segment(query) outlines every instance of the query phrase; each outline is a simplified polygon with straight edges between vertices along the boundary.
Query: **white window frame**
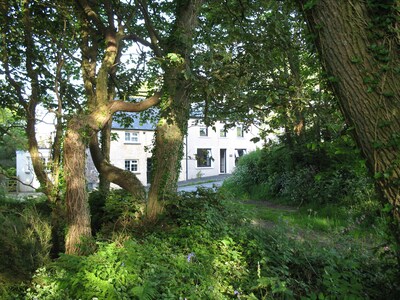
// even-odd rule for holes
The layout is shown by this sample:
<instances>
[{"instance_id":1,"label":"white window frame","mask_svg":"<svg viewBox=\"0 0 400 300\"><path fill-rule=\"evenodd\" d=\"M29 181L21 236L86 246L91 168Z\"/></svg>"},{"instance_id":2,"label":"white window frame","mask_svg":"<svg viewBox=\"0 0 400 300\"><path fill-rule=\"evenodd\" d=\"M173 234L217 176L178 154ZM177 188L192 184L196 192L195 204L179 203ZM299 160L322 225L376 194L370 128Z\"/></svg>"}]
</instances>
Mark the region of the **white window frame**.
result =
<instances>
[{"instance_id":1,"label":"white window frame","mask_svg":"<svg viewBox=\"0 0 400 300\"><path fill-rule=\"evenodd\" d=\"M236 129L236 133L237 137L244 137L244 131L243 126L237 126Z\"/></svg>"},{"instance_id":2,"label":"white window frame","mask_svg":"<svg viewBox=\"0 0 400 300\"><path fill-rule=\"evenodd\" d=\"M227 137L227 130L225 128L221 128L220 131L220 137Z\"/></svg>"},{"instance_id":3,"label":"white window frame","mask_svg":"<svg viewBox=\"0 0 400 300\"><path fill-rule=\"evenodd\" d=\"M196 158L197 164L196 163L197 168L212 168L213 157L212 156L212 149L210 148L197 148L196 154ZM199 155L199 150L207 151L207 157L205 158L205 162L206 161L204 165L199 165L199 163L201 163Z\"/></svg>"},{"instance_id":4,"label":"white window frame","mask_svg":"<svg viewBox=\"0 0 400 300\"><path fill-rule=\"evenodd\" d=\"M126 170L134 173L138 173L139 171L139 160L137 159L125 159L124 164L125 162L124 169Z\"/></svg>"},{"instance_id":5,"label":"white window frame","mask_svg":"<svg viewBox=\"0 0 400 300\"><path fill-rule=\"evenodd\" d=\"M240 158L241 157L247 154L247 149L240 148L236 148L238 149L235 149L235 166ZM242 153L242 155L240 155L239 151L243 152Z\"/></svg>"},{"instance_id":6,"label":"white window frame","mask_svg":"<svg viewBox=\"0 0 400 300\"><path fill-rule=\"evenodd\" d=\"M208 137L208 127L207 127L203 126L205 127L200 127L199 130L199 136L202 137Z\"/></svg>"},{"instance_id":7,"label":"white window frame","mask_svg":"<svg viewBox=\"0 0 400 300\"><path fill-rule=\"evenodd\" d=\"M139 136L140 136L139 132L130 132L126 131L125 134L125 143L132 143L136 144L140 143L140 141Z\"/></svg>"}]
</instances>

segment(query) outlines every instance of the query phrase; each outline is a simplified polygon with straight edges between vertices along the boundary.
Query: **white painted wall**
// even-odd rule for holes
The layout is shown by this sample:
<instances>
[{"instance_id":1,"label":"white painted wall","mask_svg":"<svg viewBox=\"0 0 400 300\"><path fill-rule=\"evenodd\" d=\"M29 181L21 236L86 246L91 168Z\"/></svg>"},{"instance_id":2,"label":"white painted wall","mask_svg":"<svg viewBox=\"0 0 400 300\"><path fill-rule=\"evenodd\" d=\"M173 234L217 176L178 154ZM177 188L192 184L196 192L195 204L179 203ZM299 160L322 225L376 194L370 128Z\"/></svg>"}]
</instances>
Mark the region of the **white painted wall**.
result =
<instances>
[{"instance_id":1,"label":"white painted wall","mask_svg":"<svg viewBox=\"0 0 400 300\"><path fill-rule=\"evenodd\" d=\"M33 169L31 158L29 152L25 151L16 151L16 166L17 178L21 181L17 183L17 192L34 192L40 185L37 179ZM43 159L47 162L49 161L50 153L50 149L38 149Z\"/></svg>"},{"instance_id":2,"label":"white painted wall","mask_svg":"<svg viewBox=\"0 0 400 300\"><path fill-rule=\"evenodd\" d=\"M137 160L138 164L136 173L134 172L141 182L146 185L147 183L147 159L151 158L151 151L153 143L154 131L146 130L133 130L115 129L111 131L117 138L117 140L111 142L110 162L117 167L125 170L125 160ZM138 142L129 142L125 141L125 132L130 133L138 133Z\"/></svg>"},{"instance_id":3,"label":"white painted wall","mask_svg":"<svg viewBox=\"0 0 400 300\"><path fill-rule=\"evenodd\" d=\"M206 127L201 124L197 124L196 119L189 120L188 136L184 140L184 150L179 181L195 178L213 176L226 173L232 173L235 167L235 161L238 154L238 149L243 149L248 153L262 147L262 142L254 143L250 139L259 136L259 130L254 126L249 127L248 130L243 132L243 137L237 135L237 127L232 128L227 131L225 137L220 136L220 131L224 129L224 123L218 122L214 125L215 131L209 126L207 136L200 136L200 129ZM147 185L147 160L151 158L151 150L153 146L154 131L150 130L117 129L113 129L112 134L117 138L111 142L110 162L121 169L125 169L125 160L137 160L137 171L134 172L143 184ZM24 151L17 151L17 175L21 181L38 189L39 184L33 171L29 153ZM86 174L89 188L96 188L98 185L98 174L91 159L89 151L87 151L88 160ZM198 165L197 156L197 152L199 148L206 149L210 149L212 158L210 167L202 167ZM138 141L134 142L125 140L125 133L137 133ZM19 190L22 192L30 192L35 190L33 188L19 184ZM48 160L50 153L50 149L40 149L44 159ZM224 159L221 156L221 148L225 153L225 170L221 170L221 161ZM116 184L111 187L117 188Z\"/></svg>"},{"instance_id":4,"label":"white painted wall","mask_svg":"<svg viewBox=\"0 0 400 300\"><path fill-rule=\"evenodd\" d=\"M224 131L224 123L218 122L213 126L215 130L209 126L207 129L207 136L201 136L200 133L201 128L204 132L205 125L197 124L195 119L189 121L188 135L185 141L184 158L181 165L188 167L186 173L186 168L183 168L180 179L191 179L195 178L213 176L226 173L228 174L232 173L235 167L235 160L238 154L238 149L243 149L248 153L262 147L262 142L255 143L250 140L259 136L259 132L258 128L254 126L250 126L247 132L243 131L243 136L238 136L236 127L226 130L226 137L220 136L220 131ZM202 167L198 165L197 156L197 152L199 148L210 149L212 158L210 167ZM221 168L221 161L225 161L225 169ZM225 160L221 154L221 150L225 152Z\"/></svg>"}]
</instances>

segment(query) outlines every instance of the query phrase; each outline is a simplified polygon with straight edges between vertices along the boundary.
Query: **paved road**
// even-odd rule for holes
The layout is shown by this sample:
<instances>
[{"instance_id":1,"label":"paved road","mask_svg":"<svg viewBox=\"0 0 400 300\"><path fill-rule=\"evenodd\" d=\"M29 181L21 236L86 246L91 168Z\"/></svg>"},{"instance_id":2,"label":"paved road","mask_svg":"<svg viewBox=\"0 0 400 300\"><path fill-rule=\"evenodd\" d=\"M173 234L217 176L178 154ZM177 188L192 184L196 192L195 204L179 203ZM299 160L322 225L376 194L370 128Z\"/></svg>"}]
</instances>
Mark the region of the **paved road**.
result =
<instances>
[{"instance_id":1,"label":"paved road","mask_svg":"<svg viewBox=\"0 0 400 300\"><path fill-rule=\"evenodd\" d=\"M203 177L201 178L178 182L178 191L185 191L187 192L196 191L197 187L213 188L215 186L219 187L220 186L221 186L223 182L226 178L230 176L230 174L225 174L221 175L208 177Z\"/></svg>"}]
</instances>

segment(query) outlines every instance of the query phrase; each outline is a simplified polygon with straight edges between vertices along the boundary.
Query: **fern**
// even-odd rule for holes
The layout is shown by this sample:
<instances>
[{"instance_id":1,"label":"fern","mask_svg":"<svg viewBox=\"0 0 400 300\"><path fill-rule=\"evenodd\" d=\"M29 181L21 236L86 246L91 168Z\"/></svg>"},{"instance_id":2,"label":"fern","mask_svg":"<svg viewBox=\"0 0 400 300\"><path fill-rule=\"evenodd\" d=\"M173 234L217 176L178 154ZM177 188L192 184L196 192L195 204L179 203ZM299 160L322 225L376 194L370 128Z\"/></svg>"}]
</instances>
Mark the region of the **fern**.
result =
<instances>
[{"instance_id":1,"label":"fern","mask_svg":"<svg viewBox=\"0 0 400 300\"><path fill-rule=\"evenodd\" d=\"M139 300L151 300L155 299L156 293L157 292L155 288L152 284L147 281L146 281L143 285L137 286L131 289L131 291L134 295L138 297Z\"/></svg>"}]
</instances>

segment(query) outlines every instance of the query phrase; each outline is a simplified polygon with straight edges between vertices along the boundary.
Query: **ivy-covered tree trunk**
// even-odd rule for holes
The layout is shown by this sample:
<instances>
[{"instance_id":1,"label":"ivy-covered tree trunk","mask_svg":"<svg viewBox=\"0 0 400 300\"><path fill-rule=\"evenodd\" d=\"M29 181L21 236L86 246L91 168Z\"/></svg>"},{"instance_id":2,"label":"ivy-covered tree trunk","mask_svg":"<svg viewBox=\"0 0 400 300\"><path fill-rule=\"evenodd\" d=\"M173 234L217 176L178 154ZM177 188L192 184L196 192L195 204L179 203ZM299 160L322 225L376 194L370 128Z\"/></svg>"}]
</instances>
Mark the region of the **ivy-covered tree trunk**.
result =
<instances>
[{"instance_id":1,"label":"ivy-covered tree trunk","mask_svg":"<svg viewBox=\"0 0 400 300\"><path fill-rule=\"evenodd\" d=\"M154 171L152 176L151 185L148 197L147 214L148 219L153 220L163 211L163 204L162 202L167 195L176 192L178 179L181 166L181 160L183 152L183 145L184 129L179 126L175 120L162 119L157 127L155 141L156 145L153 151L153 161Z\"/></svg>"},{"instance_id":2,"label":"ivy-covered tree trunk","mask_svg":"<svg viewBox=\"0 0 400 300\"><path fill-rule=\"evenodd\" d=\"M85 122L78 117L74 117L69 121L66 135L64 143L64 158L65 160L64 167L66 187L66 193L65 198L67 214L67 231L65 248L66 254L81 254L79 246L83 239L91 238L91 229L90 212L88 202L88 195L86 191L86 184L85 173L86 161L85 152L86 148L84 140L85 136L84 132L85 128Z\"/></svg>"},{"instance_id":3,"label":"ivy-covered tree trunk","mask_svg":"<svg viewBox=\"0 0 400 300\"><path fill-rule=\"evenodd\" d=\"M316 45L324 67L327 72L335 94L340 102L341 108L348 124L354 128L354 136L367 160L368 166L376 180L376 186L383 201L391 211L392 220L391 225L398 248L397 252L400 260L400 116L400 65L399 52L400 42L398 30L399 26L398 1L394 0L382 1L378 0L366 1L338 1L324 0L314 1L298 0L302 7L306 19L316 39Z\"/></svg>"},{"instance_id":4,"label":"ivy-covered tree trunk","mask_svg":"<svg viewBox=\"0 0 400 300\"><path fill-rule=\"evenodd\" d=\"M111 127L112 121L110 118L110 120L107 124L101 131L101 150L103 158L105 162L110 162L111 140ZM103 172L99 172L99 190L104 194L102 195L106 195L109 193L110 187L110 182L107 177Z\"/></svg>"},{"instance_id":5,"label":"ivy-covered tree trunk","mask_svg":"<svg viewBox=\"0 0 400 300\"><path fill-rule=\"evenodd\" d=\"M178 178L181 166L181 161L183 154L183 138L187 131L187 122L189 117L190 103L189 99L191 87L190 80L190 56L194 40L194 31L197 25L198 13L204 0L181 0L176 2L176 20L171 34L165 43L163 50L167 60L163 66L164 72L164 78L163 89L164 93L163 102L164 110L156 131L155 147L153 151L153 168L151 184L148 200L147 212L147 216L150 220L154 220L163 208L163 199L171 192L176 192Z\"/></svg>"}]
</instances>

